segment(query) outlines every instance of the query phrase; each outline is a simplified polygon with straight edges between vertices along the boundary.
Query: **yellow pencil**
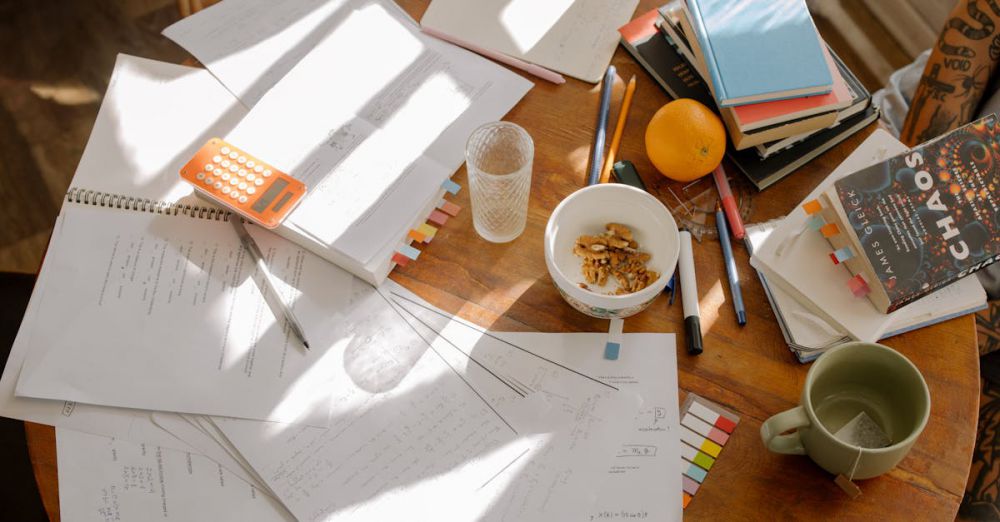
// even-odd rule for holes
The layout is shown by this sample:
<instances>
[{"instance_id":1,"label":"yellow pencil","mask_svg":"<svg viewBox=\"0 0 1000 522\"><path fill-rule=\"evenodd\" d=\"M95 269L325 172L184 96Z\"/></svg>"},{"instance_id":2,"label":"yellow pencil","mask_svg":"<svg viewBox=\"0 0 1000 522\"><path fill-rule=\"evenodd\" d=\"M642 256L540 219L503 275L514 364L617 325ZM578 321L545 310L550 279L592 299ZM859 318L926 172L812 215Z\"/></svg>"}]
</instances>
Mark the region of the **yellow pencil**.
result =
<instances>
[{"instance_id":1,"label":"yellow pencil","mask_svg":"<svg viewBox=\"0 0 1000 522\"><path fill-rule=\"evenodd\" d=\"M610 179L610 173L615 160L630 107L631 102L636 86L636 78L634 74L630 79L627 85L618 118L615 131L613 135L609 151L600 178L600 183L607 183Z\"/></svg>"}]
</instances>

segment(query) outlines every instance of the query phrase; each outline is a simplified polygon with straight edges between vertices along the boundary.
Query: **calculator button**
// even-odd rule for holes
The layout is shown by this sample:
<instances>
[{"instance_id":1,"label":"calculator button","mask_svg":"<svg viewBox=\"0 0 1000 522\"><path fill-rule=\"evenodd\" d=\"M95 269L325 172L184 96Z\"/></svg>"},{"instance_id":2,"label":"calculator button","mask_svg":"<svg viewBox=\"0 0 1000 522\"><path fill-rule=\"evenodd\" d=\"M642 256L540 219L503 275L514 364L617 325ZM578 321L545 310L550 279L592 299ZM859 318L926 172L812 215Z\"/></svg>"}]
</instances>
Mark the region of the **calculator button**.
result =
<instances>
[{"instance_id":1,"label":"calculator button","mask_svg":"<svg viewBox=\"0 0 1000 522\"><path fill-rule=\"evenodd\" d=\"M227 168L230 167L231 163L228 159L224 159L223 161L222 159L221 165L223 168Z\"/></svg>"},{"instance_id":2,"label":"calculator button","mask_svg":"<svg viewBox=\"0 0 1000 522\"><path fill-rule=\"evenodd\" d=\"M239 164L243 164L246 163L247 160L245 156L240 156L236 159Z\"/></svg>"},{"instance_id":3,"label":"calculator button","mask_svg":"<svg viewBox=\"0 0 1000 522\"><path fill-rule=\"evenodd\" d=\"M246 182L240 182L238 186L240 190L245 190L247 187L248 186Z\"/></svg>"},{"instance_id":4,"label":"calculator button","mask_svg":"<svg viewBox=\"0 0 1000 522\"><path fill-rule=\"evenodd\" d=\"M201 172L200 171L197 175L196 173L196 179L200 181L205 179L205 173Z\"/></svg>"},{"instance_id":5,"label":"calculator button","mask_svg":"<svg viewBox=\"0 0 1000 522\"><path fill-rule=\"evenodd\" d=\"M237 199L240 195L238 191L234 190L233 190L229 192L229 196L234 199Z\"/></svg>"},{"instance_id":6,"label":"calculator button","mask_svg":"<svg viewBox=\"0 0 1000 522\"><path fill-rule=\"evenodd\" d=\"M236 152L234 151L230 153L229 154L229 158L233 160L236 160L239 156L240 155Z\"/></svg>"},{"instance_id":7,"label":"calculator button","mask_svg":"<svg viewBox=\"0 0 1000 522\"><path fill-rule=\"evenodd\" d=\"M256 188L253 186L248 186L245 190L247 194L253 195L256 191Z\"/></svg>"},{"instance_id":8,"label":"calculator button","mask_svg":"<svg viewBox=\"0 0 1000 522\"><path fill-rule=\"evenodd\" d=\"M222 185L221 191L225 194L231 193L230 192L231 190L229 186L228 185L224 185L223 187Z\"/></svg>"},{"instance_id":9,"label":"calculator button","mask_svg":"<svg viewBox=\"0 0 1000 522\"><path fill-rule=\"evenodd\" d=\"M229 180L230 185L237 185L239 182L239 178L234 177Z\"/></svg>"},{"instance_id":10,"label":"calculator button","mask_svg":"<svg viewBox=\"0 0 1000 522\"><path fill-rule=\"evenodd\" d=\"M247 171L245 169L241 169L237 172L240 177L244 177L247 175Z\"/></svg>"},{"instance_id":11,"label":"calculator button","mask_svg":"<svg viewBox=\"0 0 1000 522\"><path fill-rule=\"evenodd\" d=\"M223 186L222 182L218 182L218 181L213 185L214 187L216 190L223 188Z\"/></svg>"},{"instance_id":12,"label":"calculator button","mask_svg":"<svg viewBox=\"0 0 1000 522\"><path fill-rule=\"evenodd\" d=\"M257 164L252 160L248 160L246 163L246 167L249 168L255 168L253 167Z\"/></svg>"},{"instance_id":13,"label":"calculator button","mask_svg":"<svg viewBox=\"0 0 1000 522\"><path fill-rule=\"evenodd\" d=\"M242 204L247 202L248 198L245 196L240 196L238 199L239 203L241 203Z\"/></svg>"},{"instance_id":14,"label":"calculator button","mask_svg":"<svg viewBox=\"0 0 1000 522\"><path fill-rule=\"evenodd\" d=\"M231 177L231 176L228 172L224 172L220 177L223 181L229 181Z\"/></svg>"},{"instance_id":15,"label":"calculator button","mask_svg":"<svg viewBox=\"0 0 1000 522\"><path fill-rule=\"evenodd\" d=\"M213 164L206 164L204 168L204 170L208 172L212 172L214 169L215 168Z\"/></svg>"},{"instance_id":16,"label":"calculator button","mask_svg":"<svg viewBox=\"0 0 1000 522\"><path fill-rule=\"evenodd\" d=\"M230 152L230 148L227 146L223 146L220 151L223 154L229 154Z\"/></svg>"},{"instance_id":17,"label":"calculator button","mask_svg":"<svg viewBox=\"0 0 1000 522\"><path fill-rule=\"evenodd\" d=\"M254 184L258 186L261 186L264 182L264 180L260 178L258 178L254 180Z\"/></svg>"},{"instance_id":18,"label":"calculator button","mask_svg":"<svg viewBox=\"0 0 1000 522\"><path fill-rule=\"evenodd\" d=\"M258 173L262 172L264 170L263 166L259 165L258 164L255 168L254 166L254 171Z\"/></svg>"},{"instance_id":19,"label":"calculator button","mask_svg":"<svg viewBox=\"0 0 1000 522\"><path fill-rule=\"evenodd\" d=\"M219 163L224 160L223 159L220 155L215 155L212 160L215 163Z\"/></svg>"},{"instance_id":20,"label":"calculator button","mask_svg":"<svg viewBox=\"0 0 1000 522\"><path fill-rule=\"evenodd\" d=\"M267 169L265 169L262 174L263 174L264 177L268 177L272 174L271 170Z\"/></svg>"}]
</instances>

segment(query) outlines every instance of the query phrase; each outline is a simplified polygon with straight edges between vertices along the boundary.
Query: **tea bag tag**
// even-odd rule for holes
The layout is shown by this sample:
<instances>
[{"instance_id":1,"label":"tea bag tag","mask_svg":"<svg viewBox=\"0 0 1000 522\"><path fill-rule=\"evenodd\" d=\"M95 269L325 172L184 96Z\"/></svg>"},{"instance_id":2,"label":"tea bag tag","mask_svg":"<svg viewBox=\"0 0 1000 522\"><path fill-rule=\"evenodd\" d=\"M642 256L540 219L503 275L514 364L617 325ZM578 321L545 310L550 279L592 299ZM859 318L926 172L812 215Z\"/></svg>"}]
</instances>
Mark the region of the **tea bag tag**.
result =
<instances>
[{"instance_id":1,"label":"tea bag tag","mask_svg":"<svg viewBox=\"0 0 1000 522\"><path fill-rule=\"evenodd\" d=\"M861 495L861 491L860 488L843 474L838 474L834 481L852 500Z\"/></svg>"}]
</instances>

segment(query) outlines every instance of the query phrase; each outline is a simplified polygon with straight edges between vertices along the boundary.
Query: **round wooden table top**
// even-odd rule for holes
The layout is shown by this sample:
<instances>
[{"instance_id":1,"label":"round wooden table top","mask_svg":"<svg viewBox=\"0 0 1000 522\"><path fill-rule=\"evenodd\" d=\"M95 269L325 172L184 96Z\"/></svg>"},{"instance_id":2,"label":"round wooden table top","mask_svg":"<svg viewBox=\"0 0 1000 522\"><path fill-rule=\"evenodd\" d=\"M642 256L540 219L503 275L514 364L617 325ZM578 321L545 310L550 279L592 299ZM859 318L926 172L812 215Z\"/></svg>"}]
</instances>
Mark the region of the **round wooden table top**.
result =
<instances>
[{"instance_id":1,"label":"round wooden table top","mask_svg":"<svg viewBox=\"0 0 1000 522\"><path fill-rule=\"evenodd\" d=\"M979 394L979 366L974 320L968 315L884 341L917 364L931 389L932 407L930 422L908 456L888 474L858 483L864 494L852 501L834 483L831 476L805 457L776 455L765 450L759 435L760 423L772 415L796 405L809 366L799 364L787 347L743 244L733 243L749 324L739 328L732 308L720 247L714 238L694 244L705 351L701 356L688 356L683 345L683 319L679 299L672 307L662 295L647 310L625 321L625 332L677 332L677 352L681 401L691 391L738 412L742 421L684 515L692 519L717 520L825 518L830 520L877 519L953 520L967 481L976 432ZM395 271L391 277L439 307L499 331L607 332L608 321L590 318L570 308L559 295L546 270L542 248L544 228L551 211L564 197L584 186L593 137L600 87L567 78L567 84L556 85L528 76L537 84L505 119L522 125L533 137L536 149L527 226L523 236L507 244L492 244L480 238L473 229L468 189L451 198L465 209L445 225L430 244L422 246L419 260ZM647 121L669 98L633 58L620 46L612 60L618 71L612 102L612 126L624 91L624 80L636 74L638 84L618 158L633 161L652 193L662 196L681 187L660 177L645 156L643 135ZM760 222L786 215L874 129L872 125L765 191L753 194L750 222ZM54 433L50 427L28 424L28 439L39 487L53 520L59 519ZM403 0L399 2L416 20L422 16L428 0ZM636 15L659 6L658 1L642 0ZM466 186L464 167L453 179Z\"/></svg>"}]
</instances>

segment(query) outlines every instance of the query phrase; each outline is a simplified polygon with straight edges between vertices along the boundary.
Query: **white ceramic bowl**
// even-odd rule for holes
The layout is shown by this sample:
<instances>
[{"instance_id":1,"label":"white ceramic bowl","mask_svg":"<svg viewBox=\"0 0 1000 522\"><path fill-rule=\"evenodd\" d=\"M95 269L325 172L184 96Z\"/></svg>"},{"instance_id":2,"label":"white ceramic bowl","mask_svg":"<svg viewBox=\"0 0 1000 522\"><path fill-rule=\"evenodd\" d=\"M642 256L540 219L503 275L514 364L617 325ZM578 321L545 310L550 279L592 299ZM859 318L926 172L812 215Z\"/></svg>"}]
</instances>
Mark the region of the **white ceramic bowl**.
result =
<instances>
[{"instance_id":1,"label":"white ceramic bowl","mask_svg":"<svg viewBox=\"0 0 1000 522\"><path fill-rule=\"evenodd\" d=\"M624 318L642 311L662 292L675 269L679 252L679 234L675 220L663 204L645 191L624 184L597 184L578 190L563 200L552 213L547 224L544 241L546 266L555 284L566 301L577 310L597 318ZM610 222L625 224L632 230L640 250L652 254L647 267L661 274L657 281L636 293L621 295L606 295L617 286L612 277L604 287L594 291L583 289L578 284L586 281L581 271L582 259L573 254L574 243L580 235L596 235L605 232L605 225Z\"/></svg>"}]
</instances>

